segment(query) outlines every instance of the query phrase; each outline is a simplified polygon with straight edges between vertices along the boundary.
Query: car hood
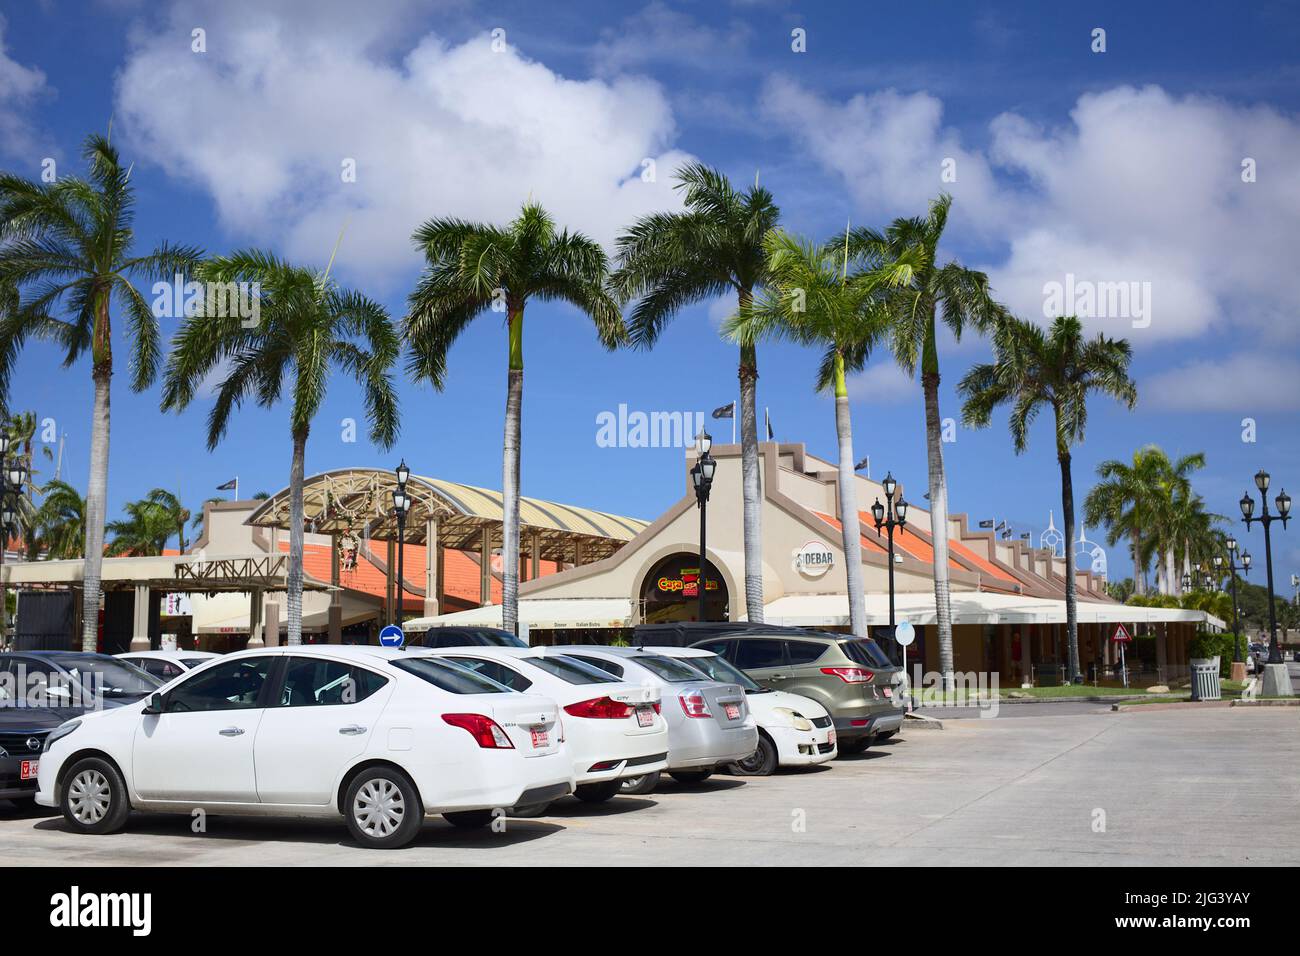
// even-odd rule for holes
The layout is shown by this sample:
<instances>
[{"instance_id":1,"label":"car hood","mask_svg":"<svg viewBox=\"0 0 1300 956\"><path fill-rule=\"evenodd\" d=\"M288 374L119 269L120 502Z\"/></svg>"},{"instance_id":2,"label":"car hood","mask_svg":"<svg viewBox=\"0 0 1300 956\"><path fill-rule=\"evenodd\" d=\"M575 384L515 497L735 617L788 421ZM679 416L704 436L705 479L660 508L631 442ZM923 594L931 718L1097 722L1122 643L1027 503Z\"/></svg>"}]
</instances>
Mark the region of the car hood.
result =
<instances>
[{"instance_id":1,"label":"car hood","mask_svg":"<svg viewBox=\"0 0 1300 956\"><path fill-rule=\"evenodd\" d=\"M22 730L49 730L67 721L81 716L84 712L78 708L20 707L0 707L0 732L12 732Z\"/></svg>"},{"instance_id":2,"label":"car hood","mask_svg":"<svg viewBox=\"0 0 1300 956\"><path fill-rule=\"evenodd\" d=\"M752 694L746 696L751 711L760 721L769 716L777 708L787 708L795 711L810 719L828 716L826 709L819 703L807 697L783 691L773 691L769 693Z\"/></svg>"}]
</instances>

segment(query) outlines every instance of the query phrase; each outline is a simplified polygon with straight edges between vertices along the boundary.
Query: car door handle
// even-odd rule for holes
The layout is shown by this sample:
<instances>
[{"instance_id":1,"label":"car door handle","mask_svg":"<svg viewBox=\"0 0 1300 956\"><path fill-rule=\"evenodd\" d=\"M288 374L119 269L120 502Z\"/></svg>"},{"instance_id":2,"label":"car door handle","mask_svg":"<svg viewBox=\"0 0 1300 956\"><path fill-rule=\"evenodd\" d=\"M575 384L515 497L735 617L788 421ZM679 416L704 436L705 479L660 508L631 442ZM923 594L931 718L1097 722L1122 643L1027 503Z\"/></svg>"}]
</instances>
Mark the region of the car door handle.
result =
<instances>
[{"instance_id":1,"label":"car door handle","mask_svg":"<svg viewBox=\"0 0 1300 956\"><path fill-rule=\"evenodd\" d=\"M770 680L785 680L787 675L780 674L774 674L769 677Z\"/></svg>"},{"instance_id":2,"label":"car door handle","mask_svg":"<svg viewBox=\"0 0 1300 956\"><path fill-rule=\"evenodd\" d=\"M339 728L339 733L345 735L359 735L366 732L367 728L359 725L351 725Z\"/></svg>"},{"instance_id":3,"label":"car door handle","mask_svg":"<svg viewBox=\"0 0 1300 956\"><path fill-rule=\"evenodd\" d=\"M228 727L219 731L219 735L227 737L234 737L242 735L245 733L244 729L237 727Z\"/></svg>"}]
</instances>

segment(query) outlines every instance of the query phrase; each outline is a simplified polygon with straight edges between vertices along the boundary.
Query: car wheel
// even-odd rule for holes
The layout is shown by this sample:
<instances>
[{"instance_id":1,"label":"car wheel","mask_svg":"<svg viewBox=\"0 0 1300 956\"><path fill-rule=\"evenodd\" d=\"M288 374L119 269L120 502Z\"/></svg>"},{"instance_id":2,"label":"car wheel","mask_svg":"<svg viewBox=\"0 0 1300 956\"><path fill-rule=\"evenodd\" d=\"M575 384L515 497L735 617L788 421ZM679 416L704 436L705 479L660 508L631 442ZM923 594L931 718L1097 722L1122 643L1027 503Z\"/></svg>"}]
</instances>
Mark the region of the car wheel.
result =
<instances>
[{"instance_id":1,"label":"car wheel","mask_svg":"<svg viewBox=\"0 0 1300 956\"><path fill-rule=\"evenodd\" d=\"M661 777L661 770L642 775L624 778L620 782L620 793L634 795L644 795L653 792L657 786Z\"/></svg>"},{"instance_id":2,"label":"car wheel","mask_svg":"<svg viewBox=\"0 0 1300 956\"><path fill-rule=\"evenodd\" d=\"M850 755L863 753L868 749L873 741L871 737L862 737L849 740L841 740L838 745L838 750L841 755Z\"/></svg>"},{"instance_id":3,"label":"car wheel","mask_svg":"<svg viewBox=\"0 0 1300 956\"><path fill-rule=\"evenodd\" d=\"M441 815L449 823L457 827L468 829L478 829L490 825L493 819L494 810L485 809L481 810L446 812Z\"/></svg>"},{"instance_id":4,"label":"car wheel","mask_svg":"<svg viewBox=\"0 0 1300 956\"><path fill-rule=\"evenodd\" d=\"M758 747L755 752L748 757L730 764L728 768L734 775L751 776L766 776L774 773L778 765L778 753L774 742L765 734L760 734Z\"/></svg>"},{"instance_id":5,"label":"car wheel","mask_svg":"<svg viewBox=\"0 0 1300 956\"><path fill-rule=\"evenodd\" d=\"M876 740L885 740L893 738L899 732L896 730L890 730L892 731L883 732L876 735Z\"/></svg>"},{"instance_id":6,"label":"car wheel","mask_svg":"<svg viewBox=\"0 0 1300 956\"><path fill-rule=\"evenodd\" d=\"M348 787L345 800L347 826L353 838L364 847L385 849L402 847L411 842L419 832L423 818L423 810L415 787L404 774L393 769L377 767L358 774Z\"/></svg>"},{"instance_id":7,"label":"car wheel","mask_svg":"<svg viewBox=\"0 0 1300 956\"><path fill-rule=\"evenodd\" d=\"M65 819L73 830L81 833L104 834L119 831L124 827L130 810L126 787L120 773L112 763L101 758L89 757L77 762L66 775L61 802L61 808Z\"/></svg>"},{"instance_id":8,"label":"car wheel","mask_svg":"<svg viewBox=\"0 0 1300 956\"><path fill-rule=\"evenodd\" d=\"M670 771L670 774L677 782L685 784L698 784L708 779L713 774L713 770L690 770L688 771Z\"/></svg>"},{"instance_id":9,"label":"car wheel","mask_svg":"<svg viewBox=\"0 0 1300 956\"><path fill-rule=\"evenodd\" d=\"M574 795L579 799L588 803L599 803L606 802L621 791L622 780L612 780L596 783L580 784L575 788Z\"/></svg>"}]
</instances>

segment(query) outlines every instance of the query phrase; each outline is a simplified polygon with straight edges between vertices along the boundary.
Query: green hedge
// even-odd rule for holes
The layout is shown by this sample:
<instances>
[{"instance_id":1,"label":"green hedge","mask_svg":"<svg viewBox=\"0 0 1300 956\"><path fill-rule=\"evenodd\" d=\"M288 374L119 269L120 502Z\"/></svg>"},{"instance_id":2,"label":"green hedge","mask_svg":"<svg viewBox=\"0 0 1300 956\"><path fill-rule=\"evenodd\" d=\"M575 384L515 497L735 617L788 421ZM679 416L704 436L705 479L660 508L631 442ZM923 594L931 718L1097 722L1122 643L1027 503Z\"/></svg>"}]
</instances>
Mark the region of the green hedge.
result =
<instances>
[{"instance_id":1,"label":"green hedge","mask_svg":"<svg viewBox=\"0 0 1300 956\"><path fill-rule=\"evenodd\" d=\"M1231 633L1213 633L1205 631L1198 631L1195 637L1189 644L1189 657L1194 658L1211 658L1217 655L1220 659L1220 674L1224 677L1230 676L1236 636Z\"/></svg>"}]
</instances>

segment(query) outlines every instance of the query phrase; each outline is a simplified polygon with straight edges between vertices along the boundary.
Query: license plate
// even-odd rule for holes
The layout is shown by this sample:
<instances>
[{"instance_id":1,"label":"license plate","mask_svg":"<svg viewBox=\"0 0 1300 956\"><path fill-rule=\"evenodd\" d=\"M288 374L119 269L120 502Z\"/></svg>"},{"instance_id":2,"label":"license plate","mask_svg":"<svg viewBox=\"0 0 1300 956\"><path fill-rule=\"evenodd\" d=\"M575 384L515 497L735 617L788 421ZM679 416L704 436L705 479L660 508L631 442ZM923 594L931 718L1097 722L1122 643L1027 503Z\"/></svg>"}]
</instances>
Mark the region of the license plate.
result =
<instances>
[{"instance_id":1,"label":"license plate","mask_svg":"<svg viewBox=\"0 0 1300 956\"><path fill-rule=\"evenodd\" d=\"M638 707L636 711L638 723L640 727L649 727L653 726L655 713L652 707Z\"/></svg>"},{"instance_id":2,"label":"license plate","mask_svg":"<svg viewBox=\"0 0 1300 956\"><path fill-rule=\"evenodd\" d=\"M542 749L547 747L549 743L548 731L537 728L530 728L531 740L533 749Z\"/></svg>"},{"instance_id":3,"label":"license plate","mask_svg":"<svg viewBox=\"0 0 1300 956\"><path fill-rule=\"evenodd\" d=\"M892 698L892 687L884 687L883 689L884 697L888 699L888 698Z\"/></svg>"},{"instance_id":4,"label":"license plate","mask_svg":"<svg viewBox=\"0 0 1300 956\"><path fill-rule=\"evenodd\" d=\"M23 760L20 765L20 779L25 780L36 779L38 772L39 760Z\"/></svg>"},{"instance_id":5,"label":"license plate","mask_svg":"<svg viewBox=\"0 0 1300 956\"><path fill-rule=\"evenodd\" d=\"M740 707L736 704L725 704L724 707L725 714L728 720L736 720L740 719Z\"/></svg>"}]
</instances>

